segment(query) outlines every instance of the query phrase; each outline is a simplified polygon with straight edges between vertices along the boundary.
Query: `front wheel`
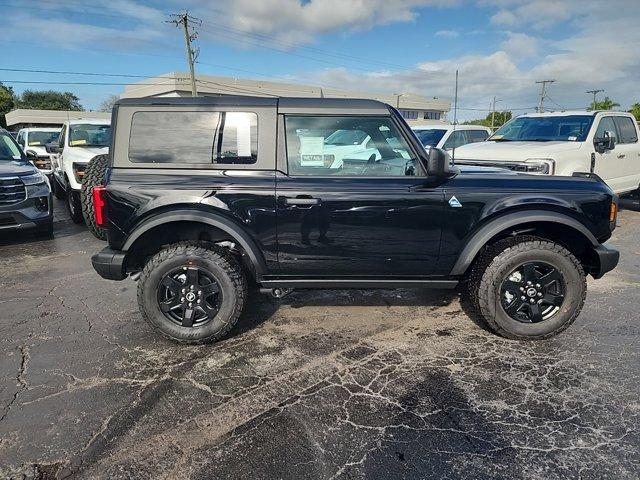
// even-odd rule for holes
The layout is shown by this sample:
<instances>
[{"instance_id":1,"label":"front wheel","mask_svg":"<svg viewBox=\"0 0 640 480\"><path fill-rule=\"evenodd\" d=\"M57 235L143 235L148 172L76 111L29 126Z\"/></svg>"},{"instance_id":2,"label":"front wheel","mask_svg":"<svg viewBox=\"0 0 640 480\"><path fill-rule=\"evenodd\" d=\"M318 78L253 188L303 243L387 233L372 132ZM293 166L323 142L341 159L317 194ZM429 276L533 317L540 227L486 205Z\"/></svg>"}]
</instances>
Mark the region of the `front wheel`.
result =
<instances>
[{"instance_id":1,"label":"front wheel","mask_svg":"<svg viewBox=\"0 0 640 480\"><path fill-rule=\"evenodd\" d=\"M509 239L498 242L484 252L474 266L469 279L470 300L475 310L496 333L507 338L521 340L535 340L548 338L565 330L578 316L584 304L586 293L586 277L581 264L573 254L559 244L538 237L527 237L519 239Z\"/></svg>"},{"instance_id":2,"label":"front wheel","mask_svg":"<svg viewBox=\"0 0 640 480\"><path fill-rule=\"evenodd\" d=\"M165 248L151 258L146 264L141 274L138 285L138 303L143 318L166 337L184 343L204 343L220 339L230 331L236 323L242 311L247 295L247 282L239 264L227 251L219 247L189 242L183 242Z\"/></svg>"},{"instance_id":3,"label":"front wheel","mask_svg":"<svg viewBox=\"0 0 640 480\"><path fill-rule=\"evenodd\" d=\"M78 224L82 224L84 223L80 198L79 192L74 191L69 188L67 192L67 205L70 217L74 223Z\"/></svg>"}]
</instances>

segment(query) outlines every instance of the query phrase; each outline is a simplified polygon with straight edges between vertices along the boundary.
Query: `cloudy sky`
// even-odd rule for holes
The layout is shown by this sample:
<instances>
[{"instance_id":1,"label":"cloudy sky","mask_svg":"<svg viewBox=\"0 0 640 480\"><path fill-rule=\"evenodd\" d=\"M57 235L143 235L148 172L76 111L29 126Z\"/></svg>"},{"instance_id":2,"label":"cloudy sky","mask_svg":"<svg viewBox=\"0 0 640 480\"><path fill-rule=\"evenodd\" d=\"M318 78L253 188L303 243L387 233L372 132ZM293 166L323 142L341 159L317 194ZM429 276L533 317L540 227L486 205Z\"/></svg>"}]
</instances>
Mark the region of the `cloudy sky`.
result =
<instances>
[{"instance_id":1,"label":"cloudy sky","mask_svg":"<svg viewBox=\"0 0 640 480\"><path fill-rule=\"evenodd\" d=\"M625 108L640 100L640 0L360 0L193 0L173 1L111 0L107 2L83 0L0 0L3 17L0 80L17 90L51 88L76 92L85 108L96 108L107 95L123 91L121 84L172 71L186 71L182 32L166 21L170 13L186 8L201 21L197 43L200 49L197 72L245 78L293 80L323 86L379 92L407 92L453 99L455 70L460 73L459 117L465 119L484 116L494 94L499 99L498 108L520 112L534 109L539 88L535 80L554 79L546 106L557 109L583 108L591 99L584 91L599 88ZM123 75L131 77L19 72L5 69L43 70Z\"/></svg>"}]
</instances>

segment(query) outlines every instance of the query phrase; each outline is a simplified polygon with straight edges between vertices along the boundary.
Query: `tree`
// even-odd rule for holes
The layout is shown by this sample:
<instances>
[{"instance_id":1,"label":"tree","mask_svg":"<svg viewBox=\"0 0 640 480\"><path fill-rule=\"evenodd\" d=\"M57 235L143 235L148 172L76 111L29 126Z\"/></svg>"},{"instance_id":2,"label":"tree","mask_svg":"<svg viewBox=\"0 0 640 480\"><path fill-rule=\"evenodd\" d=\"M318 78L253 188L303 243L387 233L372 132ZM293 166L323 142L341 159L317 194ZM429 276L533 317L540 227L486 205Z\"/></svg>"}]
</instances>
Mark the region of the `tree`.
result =
<instances>
[{"instance_id":1,"label":"tree","mask_svg":"<svg viewBox=\"0 0 640 480\"><path fill-rule=\"evenodd\" d=\"M99 107L99 111L104 112L111 112L113 106L118 99L119 101L119 95L113 94L111 95L110 95L101 103Z\"/></svg>"},{"instance_id":2,"label":"tree","mask_svg":"<svg viewBox=\"0 0 640 480\"><path fill-rule=\"evenodd\" d=\"M39 91L25 90L16 104L19 108L32 109L64 110L79 111L84 110L80 104L77 96L70 92L59 92L51 90L45 91Z\"/></svg>"},{"instance_id":3,"label":"tree","mask_svg":"<svg viewBox=\"0 0 640 480\"><path fill-rule=\"evenodd\" d=\"M497 128L501 126L512 118L512 111L501 111L503 112L495 111L494 127ZM480 119L472 120L464 122L464 124L473 125L480 125L484 126L491 127L492 123L492 118L493 114L491 111L484 119Z\"/></svg>"},{"instance_id":4,"label":"tree","mask_svg":"<svg viewBox=\"0 0 640 480\"><path fill-rule=\"evenodd\" d=\"M5 115L9 112L15 108L16 100L15 95L12 88L4 85L0 82L0 126L4 128L6 125L6 120Z\"/></svg>"},{"instance_id":5,"label":"tree","mask_svg":"<svg viewBox=\"0 0 640 480\"><path fill-rule=\"evenodd\" d=\"M629 111L628 112L633 114L638 122L639 120L640 122L640 103L637 102L632 105L631 106Z\"/></svg>"},{"instance_id":6,"label":"tree","mask_svg":"<svg viewBox=\"0 0 640 480\"><path fill-rule=\"evenodd\" d=\"M620 107L620 104L612 100L607 96L601 101L596 101L591 103L589 110L611 110L616 107Z\"/></svg>"}]
</instances>

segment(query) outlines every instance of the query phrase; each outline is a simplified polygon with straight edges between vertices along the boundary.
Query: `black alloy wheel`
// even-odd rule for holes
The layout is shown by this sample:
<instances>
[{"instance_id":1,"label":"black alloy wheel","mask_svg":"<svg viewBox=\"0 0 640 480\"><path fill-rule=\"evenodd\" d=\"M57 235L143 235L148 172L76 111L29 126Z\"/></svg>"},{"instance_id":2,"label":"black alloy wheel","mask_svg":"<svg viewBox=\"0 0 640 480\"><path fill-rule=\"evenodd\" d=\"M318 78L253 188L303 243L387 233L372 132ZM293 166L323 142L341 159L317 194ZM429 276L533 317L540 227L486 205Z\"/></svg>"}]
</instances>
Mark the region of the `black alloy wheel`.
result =
<instances>
[{"instance_id":1,"label":"black alloy wheel","mask_svg":"<svg viewBox=\"0 0 640 480\"><path fill-rule=\"evenodd\" d=\"M514 269L502 283L500 289L500 300L502 307L509 317L523 323L537 323L548 320L557 314L565 300L566 290L566 283L560 271L551 265L543 262L527 262Z\"/></svg>"},{"instance_id":2,"label":"black alloy wheel","mask_svg":"<svg viewBox=\"0 0 640 480\"><path fill-rule=\"evenodd\" d=\"M160 310L168 320L179 326L186 327L197 327L204 326L216 317L222 303L222 291L220 285L211 273L198 266L184 266L172 270L164 275L158 286L157 293L157 299Z\"/></svg>"}]
</instances>

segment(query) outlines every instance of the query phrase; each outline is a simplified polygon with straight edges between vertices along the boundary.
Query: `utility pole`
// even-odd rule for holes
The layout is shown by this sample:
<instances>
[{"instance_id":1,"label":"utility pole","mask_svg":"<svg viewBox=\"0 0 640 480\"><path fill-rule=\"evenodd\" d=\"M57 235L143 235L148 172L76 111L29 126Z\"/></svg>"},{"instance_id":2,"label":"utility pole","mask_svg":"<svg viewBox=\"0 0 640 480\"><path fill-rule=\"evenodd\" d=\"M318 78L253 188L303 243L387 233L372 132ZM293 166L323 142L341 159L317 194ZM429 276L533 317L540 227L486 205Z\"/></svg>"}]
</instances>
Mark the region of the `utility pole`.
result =
<instances>
[{"instance_id":1,"label":"utility pole","mask_svg":"<svg viewBox=\"0 0 640 480\"><path fill-rule=\"evenodd\" d=\"M494 132L495 123L496 103L496 98L495 96L493 97L492 108L491 128L491 131Z\"/></svg>"},{"instance_id":2,"label":"utility pole","mask_svg":"<svg viewBox=\"0 0 640 480\"><path fill-rule=\"evenodd\" d=\"M538 110L539 114L544 112L544 101L546 97L546 85L555 82L555 79L550 79L552 80L548 80L536 81L537 84L542 84L540 95Z\"/></svg>"},{"instance_id":3,"label":"utility pole","mask_svg":"<svg viewBox=\"0 0 640 480\"><path fill-rule=\"evenodd\" d=\"M198 36L197 32L189 33L189 22L202 24L200 20L190 16L186 10L183 14L175 14L169 15L173 18L166 23L172 23L179 27L181 24L184 30L187 59L190 72L191 88L193 97L197 97L197 92L195 74L194 63L200 51L192 48L191 44Z\"/></svg>"},{"instance_id":4,"label":"utility pole","mask_svg":"<svg viewBox=\"0 0 640 480\"><path fill-rule=\"evenodd\" d=\"M601 92L604 92L604 89L593 89L595 90L591 90L584 92L588 94L593 94L593 101L592 105L594 108L595 110L596 99L596 95Z\"/></svg>"},{"instance_id":5,"label":"utility pole","mask_svg":"<svg viewBox=\"0 0 640 480\"><path fill-rule=\"evenodd\" d=\"M399 109L400 103L400 97L404 96L406 94L402 93L395 93L392 95L396 96L396 108Z\"/></svg>"}]
</instances>

